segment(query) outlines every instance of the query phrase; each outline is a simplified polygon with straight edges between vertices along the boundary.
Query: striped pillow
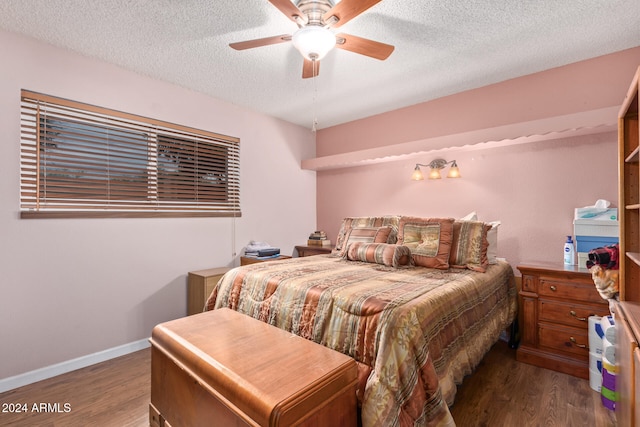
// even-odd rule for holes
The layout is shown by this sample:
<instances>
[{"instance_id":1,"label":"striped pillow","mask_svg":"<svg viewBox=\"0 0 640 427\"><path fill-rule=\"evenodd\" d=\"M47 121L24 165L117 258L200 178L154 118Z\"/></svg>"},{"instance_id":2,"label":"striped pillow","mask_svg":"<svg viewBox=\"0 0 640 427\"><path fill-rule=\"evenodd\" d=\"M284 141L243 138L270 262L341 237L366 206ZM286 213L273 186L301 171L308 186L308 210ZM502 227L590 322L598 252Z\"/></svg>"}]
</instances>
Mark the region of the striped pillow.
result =
<instances>
[{"instance_id":1,"label":"striped pillow","mask_svg":"<svg viewBox=\"0 0 640 427\"><path fill-rule=\"evenodd\" d=\"M412 261L411 251L408 247L394 244L378 243L368 243L356 242L348 245L344 258L355 261L360 261L379 264L392 267L397 267L410 265Z\"/></svg>"},{"instance_id":2,"label":"striped pillow","mask_svg":"<svg viewBox=\"0 0 640 427\"><path fill-rule=\"evenodd\" d=\"M453 224L453 238L449 261L450 267L463 268L467 268L476 271L485 272L489 263L487 255L488 245L487 233L492 226L480 221L466 221L456 220Z\"/></svg>"},{"instance_id":3,"label":"striped pillow","mask_svg":"<svg viewBox=\"0 0 640 427\"><path fill-rule=\"evenodd\" d=\"M392 227L357 227L349 230L346 235L344 243L340 251L340 255L344 256L349 245L356 242L367 243L386 243L392 230Z\"/></svg>"},{"instance_id":4,"label":"striped pillow","mask_svg":"<svg viewBox=\"0 0 640 427\"><path fill-rule=\"evenodd\" d=\"M388 215L387 216L373 217L347 217L343 219L336 240L336 244L334 253L343 254L346 244L346 238L349 231L354 228L369 227L391 227L391 231L388 237L388 241L385 243L396 243L399 217L400 216Z\"/></svg>"}]
</instances>

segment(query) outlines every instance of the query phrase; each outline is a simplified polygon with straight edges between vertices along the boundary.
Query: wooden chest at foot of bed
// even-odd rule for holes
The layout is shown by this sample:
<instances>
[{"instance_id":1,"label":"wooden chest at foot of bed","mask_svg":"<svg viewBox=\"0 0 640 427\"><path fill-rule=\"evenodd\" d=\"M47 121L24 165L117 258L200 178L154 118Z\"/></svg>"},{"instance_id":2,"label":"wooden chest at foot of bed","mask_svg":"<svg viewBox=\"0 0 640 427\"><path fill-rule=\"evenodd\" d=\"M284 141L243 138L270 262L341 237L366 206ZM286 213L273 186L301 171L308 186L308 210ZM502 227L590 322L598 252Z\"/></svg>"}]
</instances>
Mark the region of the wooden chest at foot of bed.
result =
<instances>
[{"instance_id":1,"label":"wooden chest at foot of bed","mask_svg":"<svg viewBox=\"0 0 640 427\"><path fill-rule=\"evenodd\" d=\"M247 316L228 309L219 309L160 324L154 328L151 339L152 355L150 422L152 426L313 426L355 426L357 422L356 386L357 370L355 361L350 357Z\"/></svg>"}]
</instances>

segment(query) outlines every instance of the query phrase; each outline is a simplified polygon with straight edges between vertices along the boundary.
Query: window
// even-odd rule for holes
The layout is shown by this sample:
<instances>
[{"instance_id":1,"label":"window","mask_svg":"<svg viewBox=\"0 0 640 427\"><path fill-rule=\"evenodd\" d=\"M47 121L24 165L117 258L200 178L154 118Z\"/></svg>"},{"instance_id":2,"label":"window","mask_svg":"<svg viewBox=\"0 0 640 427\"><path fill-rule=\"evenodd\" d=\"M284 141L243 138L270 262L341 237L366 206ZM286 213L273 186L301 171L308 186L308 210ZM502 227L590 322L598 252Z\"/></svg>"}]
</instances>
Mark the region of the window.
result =
<instances>
[{"instance_id":1,"label":"window","mask_svg":"<svg viewBox=\"0 0 640 427\"><path fill-rule=\"evenodd\" d=\"M23 90L21 112L21 217L195 216L240 216L239 197L239 139L27 91Z\"/></svg>"}]
</instances>

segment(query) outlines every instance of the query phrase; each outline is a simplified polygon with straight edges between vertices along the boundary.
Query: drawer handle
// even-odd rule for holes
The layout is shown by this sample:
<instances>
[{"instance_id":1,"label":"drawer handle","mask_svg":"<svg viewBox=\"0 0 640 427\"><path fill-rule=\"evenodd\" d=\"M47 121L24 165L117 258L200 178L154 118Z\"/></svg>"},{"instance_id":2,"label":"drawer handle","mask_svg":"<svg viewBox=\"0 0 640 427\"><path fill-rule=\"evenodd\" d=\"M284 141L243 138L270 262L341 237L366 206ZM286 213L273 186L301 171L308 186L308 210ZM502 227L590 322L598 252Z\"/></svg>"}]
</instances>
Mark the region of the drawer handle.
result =
<instances>
[{"instance_id":1,"label":"drawer handle","mask_svg":"<svg viewBox=\"0 0 640 427\"><path fill-rule=\"evenodd\" d=\"M551 291L555 291L554 292L557 290L556 286L552 285L550 287Z\"/></svg>"},{"instance_id":2,"label":"drawer handle","mask_svg":"<svg viewBox=\"0 0 640 427\"><path fill-rule=\"evenodd\" d=\"M581 317L577 317L577 313L575 311L571 310L570 313L570 315L576 318L577 320L582 321L586 321L587 319L588 318Z\"/></svg>"},{"instance_id":3,"label":"drawer handle","mask_svg":"<svg viewBox=\"0 0 640 427\"><path fill-rule=\"evenodd\" d=\"M583 344L577 344L577 342L575 338L574 337L570 337L570 341L575 345L578 347L583 348L587 348L587 346Z\"/></svg>"}]
</instances>

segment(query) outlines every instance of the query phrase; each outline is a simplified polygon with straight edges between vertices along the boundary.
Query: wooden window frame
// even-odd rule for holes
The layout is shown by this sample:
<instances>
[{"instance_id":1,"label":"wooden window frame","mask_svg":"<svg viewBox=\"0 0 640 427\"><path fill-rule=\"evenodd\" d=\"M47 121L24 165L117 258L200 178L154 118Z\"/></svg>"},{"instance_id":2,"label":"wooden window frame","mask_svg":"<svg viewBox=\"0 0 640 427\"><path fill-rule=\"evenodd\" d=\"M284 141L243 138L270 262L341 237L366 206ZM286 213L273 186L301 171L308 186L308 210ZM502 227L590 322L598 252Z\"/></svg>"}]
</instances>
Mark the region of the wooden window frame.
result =
<instances>
[{"instance_id":1,"label":"wooden window frame","mask_svg":"<svg viewBox=\"0 0 640 427\"><path fill-rule=\"evenodd\" d=\"M20 218L188 217L240 217L239 159L240 139L228 136L26 90L21 90L21 169Z\"/></svg>"}]
</instances>

